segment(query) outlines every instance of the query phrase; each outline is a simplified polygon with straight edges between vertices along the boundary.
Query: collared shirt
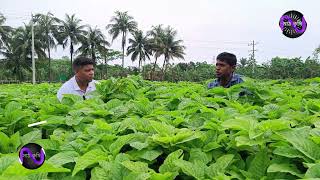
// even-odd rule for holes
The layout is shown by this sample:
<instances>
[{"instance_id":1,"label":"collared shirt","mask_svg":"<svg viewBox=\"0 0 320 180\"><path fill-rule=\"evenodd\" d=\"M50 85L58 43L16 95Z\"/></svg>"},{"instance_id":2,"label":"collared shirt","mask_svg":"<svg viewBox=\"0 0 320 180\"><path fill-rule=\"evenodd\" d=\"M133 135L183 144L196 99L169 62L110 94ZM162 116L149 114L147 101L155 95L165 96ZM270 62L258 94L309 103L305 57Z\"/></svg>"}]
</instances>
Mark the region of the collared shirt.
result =
<instances>
[{"instance_id":1,"label":"collared shirt","mask_svg":"<svg viewBox=\"0 0 320 180\"><path fill-rule=\"evenodd\" d=\"M95 83L97 82L94 80L90 81L86 90L86 91L81 90L76 80L74 75L73 77L63 84L60 88L57 93L57 97L59 100L60 102L62 99L64 94L72 94L82 96L84 100L85 99L91 98L91 96L86 95L91 92L96 90Z\"/></svg>"},{"instance_id":2,"label":"collared shirt","mask_svg":"<svg viewBox=\"0 0 320 180\"><path fill-rule=\"evenodd\" d=\"M231 80L229 81L226 87L228 88L236 84L238 84L242 82L243 82L243 80L240 75L233 73ZM208 89L216 87L221 86L219 77L218 79L217 79L214 81L208 84L208 88L210 88Z\"/></svg>"}]
</instances>

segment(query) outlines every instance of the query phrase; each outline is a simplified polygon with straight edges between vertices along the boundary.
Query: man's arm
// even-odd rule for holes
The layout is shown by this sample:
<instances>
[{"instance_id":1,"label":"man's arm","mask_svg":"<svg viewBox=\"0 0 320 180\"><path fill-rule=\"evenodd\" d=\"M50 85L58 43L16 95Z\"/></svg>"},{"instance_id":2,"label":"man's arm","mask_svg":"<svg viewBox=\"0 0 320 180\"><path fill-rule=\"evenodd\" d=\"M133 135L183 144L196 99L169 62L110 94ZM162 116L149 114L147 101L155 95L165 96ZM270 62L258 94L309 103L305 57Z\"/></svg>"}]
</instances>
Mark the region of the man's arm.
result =
<instances>
[{"instance_id":1,"label":"man's arm","mask_svg":"<svg viewBox=\"0 0 320 180\"><path fill-rule=\"evenodd\" d=\"M215 81L211 82L208 84L208 89L210 89L218 86L218 83Z\"/></svg>"},{"instance_id":2,"label":"man's arm","mask_svg":"<svg viewBox=\"0 0 320 180\"><path fill-rule=\"evenodd\" d=\"M62 87L58 90L57 95L57 97L60 102L61 102L62 98L63 98L62 93L61 91Z\"/></svg>"},{"instance_id":3,"label":"man's arm","mask_svg":"<svg viewBox=\"0 0 320 180\"><path fill-rule=\"evenodd\" d=\"M60 88L57 93L57 97L60 102L61 102L64 94L68 94L68 87L67 89L64 83Z\"/></svg>"},{"instance_id":4,"label":"man's arm","mask_svg":"<svg viewBox=\"0 0 320 180\"><path fill-rule=\"evenodd\" d=\"M239 83L245 82L244 81L241 76L240 76L238 80L238 84Z\"/></svg>"}]
</instances>

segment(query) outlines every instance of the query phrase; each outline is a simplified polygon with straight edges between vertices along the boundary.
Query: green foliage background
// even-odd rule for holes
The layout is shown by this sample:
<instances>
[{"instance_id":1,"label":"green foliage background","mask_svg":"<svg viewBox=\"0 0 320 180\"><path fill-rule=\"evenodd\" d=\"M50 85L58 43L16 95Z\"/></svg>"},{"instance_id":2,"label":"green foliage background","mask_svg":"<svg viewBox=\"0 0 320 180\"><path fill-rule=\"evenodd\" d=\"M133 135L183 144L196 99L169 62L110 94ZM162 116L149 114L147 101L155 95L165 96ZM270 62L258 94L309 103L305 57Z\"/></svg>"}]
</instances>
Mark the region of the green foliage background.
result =
<instances>
[{"instance_id":1,"label":"green foliage background","mask_svg":"<svg viewBox=\"0 0 320 180\"><path fill-rule=\"evenodd\" d=\"M55 95L61 84L41 84L34 86L29 84L1 85L0 100L0 179L148 179L292 179L305 179L320 178L320 105L320 78L289 81L280 80L256 81L245 77L246 82L227 89L217 88L208 90L205 83L181 82L177 83L144 81L140 76L131 76L127 78L118 79L112 78L100 81L94 94L95 98L84 101L76 96L66 96L60 104ZM31 141L39 144L46 150L46 160L43 166L36 170L26 170L18 161L18 151L21 146ZM44 120L48 123L28 129L28 124ZM238 96L244 90L249 91L251 95Z\"/></svg>"}]
</instances>

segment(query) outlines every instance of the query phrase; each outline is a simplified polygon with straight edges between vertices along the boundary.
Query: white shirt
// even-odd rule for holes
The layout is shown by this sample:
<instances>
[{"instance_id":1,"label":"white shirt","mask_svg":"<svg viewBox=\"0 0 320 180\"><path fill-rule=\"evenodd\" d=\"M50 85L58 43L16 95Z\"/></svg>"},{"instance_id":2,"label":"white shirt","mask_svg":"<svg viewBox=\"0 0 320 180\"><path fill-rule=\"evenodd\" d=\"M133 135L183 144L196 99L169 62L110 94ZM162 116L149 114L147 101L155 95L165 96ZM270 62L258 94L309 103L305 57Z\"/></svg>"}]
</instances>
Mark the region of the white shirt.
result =
<instances>
[{"instance_id":1,"label":"white shirt","mask_svg":"<svg viewBox=\"0 0 320 180\"><path fill-rule=\"evenodd\" d=\"M81 90L79 86L76 81L75 76L73 76L73 77L63 84L60 88L57 93L57 98L59 99L60 103L62 99L64 94L72 94L81 96L86 98L87 99L91 97L89 96L86 95L91 92L96 90L95 83L97 82L94 80L90 81L86 90L86 91Z\"/></svg>"}]
</instances>

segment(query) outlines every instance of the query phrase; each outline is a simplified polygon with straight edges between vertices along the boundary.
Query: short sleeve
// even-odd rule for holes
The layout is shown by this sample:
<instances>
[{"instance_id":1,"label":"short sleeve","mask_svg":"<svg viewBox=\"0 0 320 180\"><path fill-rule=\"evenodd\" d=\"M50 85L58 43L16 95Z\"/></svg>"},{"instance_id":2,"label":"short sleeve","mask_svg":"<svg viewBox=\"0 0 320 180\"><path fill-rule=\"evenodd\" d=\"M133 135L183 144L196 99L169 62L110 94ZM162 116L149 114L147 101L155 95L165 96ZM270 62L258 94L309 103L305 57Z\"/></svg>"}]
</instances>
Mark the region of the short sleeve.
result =
<instances>
[{"instance_id":1,"label":"short sleeve","mask_svg":"<svg viewBox=\"0 0 320 180\"><path fill-rule=\"evenodd\" d=\"M66 84L63 84L60 88L57 93L57 97L60 102L61 102L64 94L68 94L69 92L68 93L68 88L66 88Z\"/></svg>"}]
</instances>

